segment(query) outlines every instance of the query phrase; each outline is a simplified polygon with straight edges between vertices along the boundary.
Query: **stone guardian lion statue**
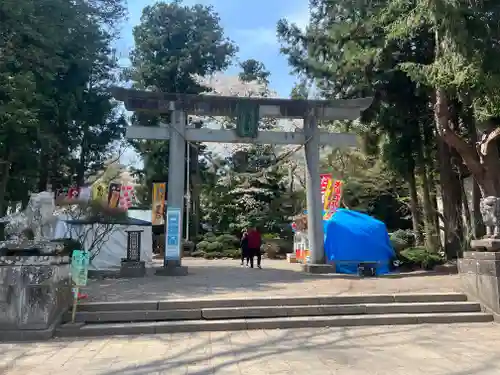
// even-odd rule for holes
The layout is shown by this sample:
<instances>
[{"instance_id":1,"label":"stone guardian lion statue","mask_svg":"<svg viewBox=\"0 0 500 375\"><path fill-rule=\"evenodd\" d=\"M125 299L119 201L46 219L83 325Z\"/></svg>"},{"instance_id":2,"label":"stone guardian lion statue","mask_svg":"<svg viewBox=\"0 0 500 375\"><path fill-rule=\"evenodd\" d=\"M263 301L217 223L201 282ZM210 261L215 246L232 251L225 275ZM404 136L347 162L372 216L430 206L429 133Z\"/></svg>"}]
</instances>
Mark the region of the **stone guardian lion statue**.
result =
<instances>
[{"instance_id":1,"label":"stone guardian lion statue","mask_svg":"<svg viewBox=\"0 0 500 375\"><path fill-rule=\"evenodd\" d=\"M489 196L482 199L480 203L480 210L484 222L486 227L486 238L500 238L500 198L492 196Z\"/></svg>"}]
</instances>

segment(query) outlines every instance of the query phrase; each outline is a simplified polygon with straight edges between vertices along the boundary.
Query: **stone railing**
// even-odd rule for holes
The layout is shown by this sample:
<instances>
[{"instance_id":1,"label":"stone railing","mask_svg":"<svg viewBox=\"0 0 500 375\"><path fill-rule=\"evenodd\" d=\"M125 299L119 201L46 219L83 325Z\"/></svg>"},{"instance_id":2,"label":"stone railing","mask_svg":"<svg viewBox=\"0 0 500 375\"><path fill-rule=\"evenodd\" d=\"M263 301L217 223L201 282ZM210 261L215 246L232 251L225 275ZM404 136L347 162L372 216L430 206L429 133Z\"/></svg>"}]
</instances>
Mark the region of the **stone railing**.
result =
<instances>
[{"instance_id":1,"label":"stone railing","mask_svg":"<svg viewBox=\"0 0 500 375\"><path fill-rule=\"evenodd\" d=\"M70 260L68 256L48 255L19 255L15 256L0 256L0 340L28 340L47 339L53 336L55 327L72 302L70 270Z\"/></svg>"}]
</instances>

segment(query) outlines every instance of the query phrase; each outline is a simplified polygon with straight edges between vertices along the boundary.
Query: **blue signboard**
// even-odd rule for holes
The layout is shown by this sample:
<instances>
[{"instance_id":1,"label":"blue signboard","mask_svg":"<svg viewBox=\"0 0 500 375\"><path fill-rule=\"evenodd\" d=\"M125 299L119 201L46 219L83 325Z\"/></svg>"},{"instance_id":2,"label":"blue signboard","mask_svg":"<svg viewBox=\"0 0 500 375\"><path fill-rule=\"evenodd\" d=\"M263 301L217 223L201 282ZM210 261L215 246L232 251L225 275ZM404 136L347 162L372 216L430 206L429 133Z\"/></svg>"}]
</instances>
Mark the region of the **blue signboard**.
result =
<instances>
[{"instance_id":1,"label":"blue signboard","mask_svg":"<svg viewBox=\"0 0 500 375\"><path fill-rule=\"evenodd\" d=\"M88 251L80 250L74 250L72 254L71 267L70 266L72 281L76 287L84 286L87 284L89 263L90 263L90 255Z\"/></svg>"},{"instance_id":2,"label":"blue signboard","mask_svg":"<svg viewBox=\"0 0 500 375\"><path fill-rule=\"evenodd\" d=\"M165 260L180 260L180 251L181 245L180 241L181 237L181 210L178 208L173 208L167 207L166 220L166 237L165 256Z\"/></svg>"}]
</instances>

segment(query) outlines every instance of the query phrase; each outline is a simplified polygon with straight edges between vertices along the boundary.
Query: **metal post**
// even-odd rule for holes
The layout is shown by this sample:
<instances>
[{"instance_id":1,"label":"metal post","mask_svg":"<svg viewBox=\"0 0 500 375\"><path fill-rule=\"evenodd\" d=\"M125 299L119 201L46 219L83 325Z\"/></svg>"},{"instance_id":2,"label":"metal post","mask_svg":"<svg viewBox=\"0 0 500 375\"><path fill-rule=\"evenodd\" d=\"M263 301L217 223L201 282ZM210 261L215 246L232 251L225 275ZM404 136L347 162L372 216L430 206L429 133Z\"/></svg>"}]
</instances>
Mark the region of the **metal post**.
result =
<instances>
[{"instance_id":1,"label":"metal post","mask_svg":"<svg viewBox=\"0 0 500 375\"><path fill-rule=\"evenodd\" d=\"M311 113L304 121L304 132L306 136L305 152L306 174L307 205L308 215L308 234L310 257L310 264L325 264L324 247L324 239L322 213L322 207L320 187L320 172L319 163L320 135L315 115Z\"/></svg>"},{"instance_id":2,"label":"metal post","mask_svg":"<svg viewBox=\"0 0 500 375\"><path fill-rule=\"evenodd\" d=\"M189 237L190 221L190 207L191 203L190 184L190 150L191 146L189 142L186 142L187 153L186 158L187 159L186 164L186 213L185 218L186 216L185 231L185 240L189 242L190 235Z\"/></svg>"},{"instance_id":3,"label":"metal post","mask_svg":"<svg viewBox=\"0 0 500 375\"><path fill-rule=\"evenodd\" d=\"M169 163L167 193L167 217L169 209L180 211L177 225L181 232L184 207L185 169L184 164L179 160L185 160L186 149L184 136L185 134L185 112L176 110L172 112L172 118L170 130L169 151ZM168 216L165 225L166 232L165 237L167 242L165 250L164 268L181 265L182 244L181 241L182 233L177 236L175 244L177 248L178 259L169 259L167 255L167 248L169 247Z\"/></svg>"}]
</instances>

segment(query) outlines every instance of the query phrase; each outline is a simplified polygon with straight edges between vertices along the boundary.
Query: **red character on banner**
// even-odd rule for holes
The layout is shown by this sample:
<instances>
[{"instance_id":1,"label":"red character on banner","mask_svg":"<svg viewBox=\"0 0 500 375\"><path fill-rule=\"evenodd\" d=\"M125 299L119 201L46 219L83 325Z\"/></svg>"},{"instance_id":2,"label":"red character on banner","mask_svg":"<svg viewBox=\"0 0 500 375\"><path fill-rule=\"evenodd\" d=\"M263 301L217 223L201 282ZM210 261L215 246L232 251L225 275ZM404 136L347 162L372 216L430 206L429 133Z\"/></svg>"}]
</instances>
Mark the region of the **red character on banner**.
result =
<instances>
[{"instance_id":1,"label":"red character on banner","mask_svg":"<svg viewBox=\"0 0 500 375\"><path fill-rule=\"evenodd\" d=\"M328 186L329 180L330 180L329 175L321 175L321 180L320 182L321 190L323 193Z\"/></svg>"},{"instance_id":2,"label":"red character on banner","mask_svg":"<svg viewBox=\"0 0 500 375\"><path fill-rule=\"evenodd\" d=\"M68 191L67 198L70 199L77 199L79 195L79 188L77 187L71 187Z\"/></svg>"}]
</instances>

